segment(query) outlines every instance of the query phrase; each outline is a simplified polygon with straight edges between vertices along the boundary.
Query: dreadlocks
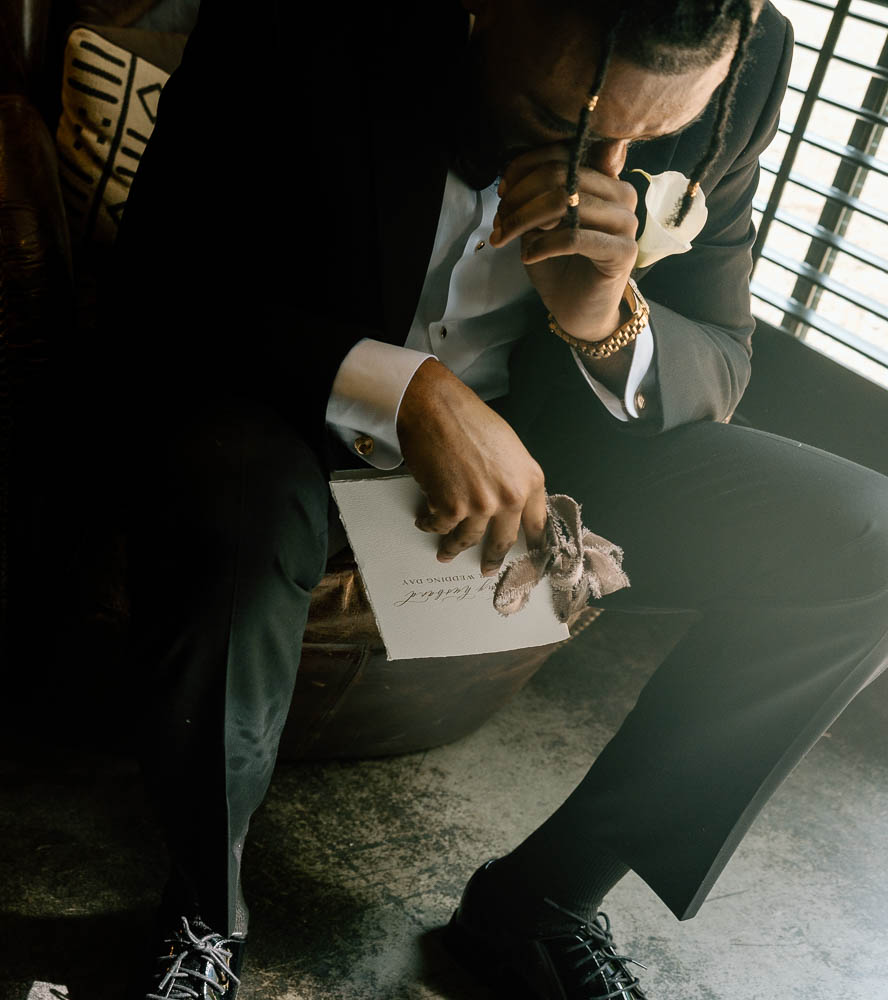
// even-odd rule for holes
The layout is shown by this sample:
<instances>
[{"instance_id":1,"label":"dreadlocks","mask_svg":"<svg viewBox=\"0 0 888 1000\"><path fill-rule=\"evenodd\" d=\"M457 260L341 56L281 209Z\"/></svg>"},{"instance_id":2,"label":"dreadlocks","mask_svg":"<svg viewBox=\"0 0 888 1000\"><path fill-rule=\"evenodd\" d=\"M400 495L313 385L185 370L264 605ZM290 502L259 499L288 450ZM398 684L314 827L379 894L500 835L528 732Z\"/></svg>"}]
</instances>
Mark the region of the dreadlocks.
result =
<instances>
[{"instance_id":1,"label":"dreadlocks","mask_svg":"<svg viewBox=\"0 0 888 1000\"><path fill-rule=\"evenodd\" d=\"M624 0L618 13L605 28L598 68L581 113L568 167L567 184L568 203L567 218L571 228L578 228L578 173L591 141L590 118L599 98L611 59L615 52L652 70L666 74L692 67L709 65L722 53L732 37L736 35L734 54L725 80L720 87L714 123L707 149L692 171L687 189L670 220L670 225L679 226L686 216L710 166L721 153L741 67L745 58L753 26L752 0ZM575 0L571 5L576 9L580 4Z\"/></svg>"},{"instance_id":2,"label":"dreadlocks","mask_svg":"<svg viewBox=\"0 0 888 1000\"><path fill-rule=\"evenodd\" d=\"M602 47L602 51L595 79L588 93L586 101L581 111L576 135L568 167L567 183L568 201L568 221L572 229L576 229L579 225L578 210L579 200L577 196L579 166L583 161L588 148L591 135L590 128L590 118L597 104L613 51L621 19L617 19L606 32Z\"/></svg>"}]
</instances>

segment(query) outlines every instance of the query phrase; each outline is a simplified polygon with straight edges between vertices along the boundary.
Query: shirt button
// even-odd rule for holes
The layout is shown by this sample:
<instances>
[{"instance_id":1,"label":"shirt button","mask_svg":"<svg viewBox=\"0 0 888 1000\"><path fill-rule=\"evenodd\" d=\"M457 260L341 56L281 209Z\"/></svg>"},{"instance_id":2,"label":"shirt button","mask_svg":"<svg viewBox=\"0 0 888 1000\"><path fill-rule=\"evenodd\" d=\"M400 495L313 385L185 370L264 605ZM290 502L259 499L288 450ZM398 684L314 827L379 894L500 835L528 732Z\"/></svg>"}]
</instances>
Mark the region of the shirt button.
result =
<instances>
[{"instance_id":1,"label":"shirt button","mask_svg":"<svg viewBox=\"0 0 888 1000\"><path fill-rule=\"evenodd\" d=\"M474 253L477 253L483 249L486 245L485 241L481 240L476 245L474 249Z\"/></svg>"},{"instance_id":2,"label":"shirt button","mask_svg":"<svg viewBox=\"0 0 888 1000\"><path fill-rule=\"evenodd\" d=\"M356 452L363 457L367 457L373 453L375 445L373 438L367 435L361 435L354 440L354 447Z\"/></svg>"},{"instance_id":3,"label":"shirt button","mask_svg":"<svg viewBox=\"0 0 888 1000\"><path fill-rule=\"evenodd\" d=\"M646 403L646 399L642 392L637 392L635 398L635 405L637 410L640 411L644 410Z\"/></svg>"}]
</instances>

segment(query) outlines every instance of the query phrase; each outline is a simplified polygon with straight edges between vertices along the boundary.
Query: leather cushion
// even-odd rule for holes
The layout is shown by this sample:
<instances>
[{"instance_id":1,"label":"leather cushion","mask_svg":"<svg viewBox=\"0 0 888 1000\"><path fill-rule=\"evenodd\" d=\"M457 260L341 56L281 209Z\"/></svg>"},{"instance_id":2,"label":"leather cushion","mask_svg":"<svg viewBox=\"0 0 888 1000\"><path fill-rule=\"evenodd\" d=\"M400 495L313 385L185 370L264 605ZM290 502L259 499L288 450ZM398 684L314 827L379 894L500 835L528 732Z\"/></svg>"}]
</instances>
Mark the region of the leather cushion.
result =
<instances>
[{"instance_id":1,"label":"leather cushion","mask_svg":"<svg viewBox=\"0 0 888 1000\"><path fill-rule=\"evenodd\" d=\"M122 29L95 29L79 25L72 30L66 43L62 92L62 112L56 135L62 188L74 248L85 243L112 245L142 152L154 128L159 96L172 70L179 64L187 36Z\"/></svg>"}]
</instances>

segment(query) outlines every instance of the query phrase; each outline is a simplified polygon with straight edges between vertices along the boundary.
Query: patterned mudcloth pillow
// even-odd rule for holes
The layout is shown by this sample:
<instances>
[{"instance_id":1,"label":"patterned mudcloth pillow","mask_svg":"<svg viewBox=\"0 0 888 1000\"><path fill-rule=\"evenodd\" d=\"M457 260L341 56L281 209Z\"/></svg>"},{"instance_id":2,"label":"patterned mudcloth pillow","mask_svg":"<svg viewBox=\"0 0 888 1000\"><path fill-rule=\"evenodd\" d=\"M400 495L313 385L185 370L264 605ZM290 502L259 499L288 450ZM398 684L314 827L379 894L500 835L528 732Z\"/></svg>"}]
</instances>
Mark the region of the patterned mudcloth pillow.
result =
<instances>
[{"instance_id":1,"label":"patterned mudcloth pillow","mask_svg":"<svg viewBox=\"0 0 888 1000\"><path fill-rule=\"evenodd\" d=\"M68 37L65 54L62 94L62 112L56 136L61 183L72 239L76 243L113 244L132 180L144 148L154 128L159 96L171 72L181 57L185 41L184 35L148 37L153 33L124 30L107 30L76 27ZM150 52L164 67L138 53Z\"/></svg>"}]
</instances>

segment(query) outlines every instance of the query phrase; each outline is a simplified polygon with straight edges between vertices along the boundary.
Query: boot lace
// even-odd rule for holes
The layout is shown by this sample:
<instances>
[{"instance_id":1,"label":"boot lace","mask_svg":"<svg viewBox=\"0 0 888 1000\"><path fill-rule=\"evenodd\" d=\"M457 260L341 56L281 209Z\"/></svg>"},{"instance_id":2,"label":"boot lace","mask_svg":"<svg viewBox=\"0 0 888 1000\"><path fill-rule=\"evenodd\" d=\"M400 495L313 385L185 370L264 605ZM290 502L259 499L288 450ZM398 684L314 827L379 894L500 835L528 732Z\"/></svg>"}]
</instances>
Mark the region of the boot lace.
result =
<instances>
[{"instance_id":1,"label":"boot lace","mask_svg":"<svg viewBox=\"0 0 888 1000\"><path fill-rule=\"evenodd\" d=\"M146 994L145 1000L200 1000L202 987L207 986L210 1000L221 1000L227 991L230 983L240 983L228 965L233 955L226 947L228 941L212 931L201 937L194 933L186 917L182 917L182 926L175 936L166 941L170 946L170 952L157 960L168 964L166 970L157 986L158 992ZM211 978L198 969L206 967L208 962L216 972L218 978Z\"/></svg>"},{"instance_id":2,"label":"boot lace","mask_svg":"<svg viewBox=\"0 0 888 1000\"><path fill-rule=\"evenodd\" d=\"M564 958L575 981L575 1000L646 1000L646 996L639 986L639 980L628 970L629 963L645 970L646 967L629 956L617 954L609 917L604 912L598 912L590 922L546 898L548 905L576 921L578 927L570 934L558 938L557 953ZM590 992L594 989L604 988L604 992Z\"/></svg>"}]
</instances>

